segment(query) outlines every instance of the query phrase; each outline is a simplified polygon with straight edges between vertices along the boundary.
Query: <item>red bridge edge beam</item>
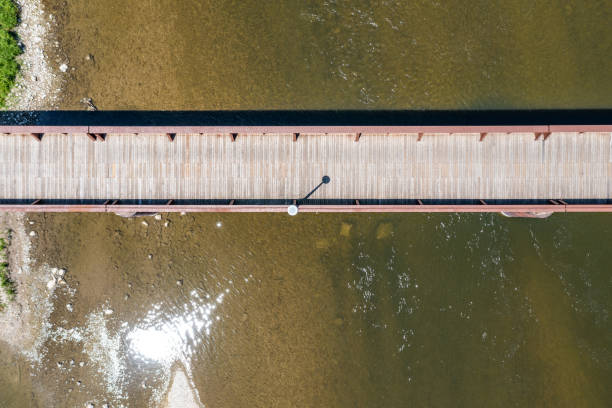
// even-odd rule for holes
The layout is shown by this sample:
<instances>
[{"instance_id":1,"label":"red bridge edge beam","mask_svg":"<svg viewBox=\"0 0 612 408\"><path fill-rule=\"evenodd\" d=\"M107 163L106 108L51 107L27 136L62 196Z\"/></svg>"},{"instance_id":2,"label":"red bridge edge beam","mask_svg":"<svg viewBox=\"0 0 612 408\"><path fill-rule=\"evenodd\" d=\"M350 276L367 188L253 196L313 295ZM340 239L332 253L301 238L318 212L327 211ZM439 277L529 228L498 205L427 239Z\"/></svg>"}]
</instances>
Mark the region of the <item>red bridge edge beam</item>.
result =
<instances>
[{"instance_id":1,"label":"red bridge edge beam","mask_svg":"<svg viewBox=\"0 0 612 408\"><path fill-rule=\"evenodd\" d=\"M524 205L409 205L362 205L300 205L300 212L307 213L334 213L353 212L376 213L453 213L457 212L472 213L525 212L552 212L556 213L573 212L612 212L612 204ZM241 212L248 213L287 212L287 205L148 205L112 205L108 204L92 205L58 205L44 204L28 205L20 204L10 205L4 204L0 206L0 211L13 212L45 212L122 213L154 213L199 212Z\"/></svg>"},{"instance_id":2,"label":"red bridge edge beam","mask_svg":"<svg viewBox=\"0 0 612 408\"><path fill-rule=\"evenodd\" d=\"M308 133L459 133L536 133L559 132L612 132L612 123L608 125L551 125L487 126L136 126L0 126L0 133L17 134L48 133L91 134L111 134L134 133L142 134L195 133Z\"/></svg>"}]
</instances>

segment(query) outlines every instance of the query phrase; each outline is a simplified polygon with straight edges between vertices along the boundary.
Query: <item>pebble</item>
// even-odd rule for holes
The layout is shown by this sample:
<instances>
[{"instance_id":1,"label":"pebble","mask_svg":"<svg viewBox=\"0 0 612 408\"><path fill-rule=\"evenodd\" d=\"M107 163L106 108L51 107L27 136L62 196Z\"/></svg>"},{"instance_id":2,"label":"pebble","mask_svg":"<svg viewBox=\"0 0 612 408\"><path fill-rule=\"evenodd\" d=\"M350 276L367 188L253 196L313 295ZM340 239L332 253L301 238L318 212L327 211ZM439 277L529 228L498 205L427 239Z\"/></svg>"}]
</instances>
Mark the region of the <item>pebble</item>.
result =
<instances>
[{"instance_id":1,"label":"pebble","mask_svg":"<svg viewBox=\"0 0 612 408\"><path fill-rule=\"evenodd\" d=\"M59 285L63 286L67 284L64 278L60 277L59 277L57 281Z\"/></svg>"},{"instance_id":2,"label":"pebble","mask_svg":"<svg viewBox=\"0 0 612 408\"><path fill-rule=\"evenodd\" d=\"M86 406L88 408L95 408L95 405L92 403L87 403Z\"/></svg>"},{"instance_id":3,"label":"pebble","mask_svg":"<svg viewBox=\"0 0 612 408\"><path fill-rule=\"evenodd\" d=\"M78 380L76 384L78 385L76 386L81 386L82 384L83 383L79 380L79 382Z\"/></svg>"},{"instance_id":4,"label":"pebble","mask_svg":"<svg viewBox=\"0 0 612 408\"><path fill-rule=\"evenodd\" d=\"M105 311L104 309L104 314L107 315L111 315L115 312L111 309L106 309Z\"/></svg>"},{"instance_id":5,"label":"pebble","mask_svg":"<svg viewBox=\"0 0 612 408\"><path fill-rule=\"evenodd\" d=\"M125 294L124 299L126 302L130 297L130 295L129 294Z\"/></svg>"},{"instance_id":6,"label":"pebble","mask_svg":"<svg viewBox=\"0 0 612 408\"><path fill-rule=\"evenodd\" d=\"M142 225L147 227L149 225L148 222L144 221L142 221Z\"/></svg>"},{"instance_id":7,"label":"pebble","mask_svg":"<svg viewBox=\"0 0 612 408\"><path fill-rule=\"evenodd\" d=\"M29 236L33 237L36 236L36 232L35 231L31 231L29 234Z\"/></svg>"},{"instance_id":8,"label":"pebble","mask_svg":"<svg viewBox=\"0 0 612 408\"><path fill-rule=\"evenodd\" d=\"M185 216L186 214L186 212L180 212L181 217L182 216Z\"/></svg>"},{"instance_id":9,"label":"pebble","mask_svg":"<svg viewBox=\"0 0 612 408\"><path fill-rule=\"evenodd\" d=\"M66 273L66 270L64 269L61 269L57 270L57 275L61 277L64 277Z\"/></svg>"},{"instance_id":10,"label":"pebble","mask_svg":"<svg viewBox=\"0 0 612 408\"><path fill-rule=\"evenodd\" d=\"M164 227L168 227L169 226L169 222L167 220L164 224Z\"/></svg>"},{"instance_id":11,"label":"pebble","mask_svg":"<svg viewBox=\"0 0 612 408\"><path fill-rule=\"evenodd\" d=\"M148 254L148 259L150 259L150 261L153 257L153 255L152 254Z\"/></svg>"},{"instance_id":12,"label":"pebble","mask_svg":"<svg viewBox=\"0 0 612 408\"><path fill-rule=\"evenodd\" d=\"M60 65L59 70L64 73L68 71L68 65L64 63Z\"/></svg>"},{"instance_id":13,"label":"pebble","mask_svg":"<svg viewBox=\"0 0 612 408\"><path fill-rule=\"evenodd\" d=\"M177 280L176 284L179 286L183 286L183 280Z\"/></svg>"},{"instance_id":14,"label":"pebble","mask_svg":"<svg viewBox=\"0 0 612 408\"><path fill-rule=\"evenodd\" d=\"M71 303L67 303L69 304L66 304L66 308L69 312L73 312L73 305ZM72 359L71 361L73 362Z\"/></svg>"},{"instance_id":15,"label":"pebble","mask_svg":"<svg viewBox=\"0 0 612 408\"><path fill-rule=\"evenodd\" d=\"M79 361L79 366L82 367L86 364L82 361L80 363Z\"/></svg>"},{"instance_id":16,"label":"pebble","mask_svg":"<svg viewBox=\"0 0 612 408\"><path fill-rule=\"evenodd\" d=\"M162 216L159 214L157 214L154 216L155 220L159 220L158 221L162 220Z\"/></svg>"}]
</instances>

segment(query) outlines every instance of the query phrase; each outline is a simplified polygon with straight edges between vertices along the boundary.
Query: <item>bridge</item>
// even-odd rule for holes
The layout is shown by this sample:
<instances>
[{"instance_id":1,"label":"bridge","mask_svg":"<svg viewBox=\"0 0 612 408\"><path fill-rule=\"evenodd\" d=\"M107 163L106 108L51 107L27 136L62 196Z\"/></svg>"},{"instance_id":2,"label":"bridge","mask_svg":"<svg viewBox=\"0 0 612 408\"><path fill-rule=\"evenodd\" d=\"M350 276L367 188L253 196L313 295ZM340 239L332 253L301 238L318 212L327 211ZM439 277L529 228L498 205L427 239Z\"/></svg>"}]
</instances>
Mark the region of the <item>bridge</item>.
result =
<instances>
[{"instance_id":1,"label":"bridge","mask_svg":"<svg viewBox=\"0 0 612 408\"><path fill-rule=\"evenodd\" d=\"M259 120L242 112L234 115L207 113L204 120L152 123L140 118L125 120L124 113L104 116L79 114L61 125L48 119L30 124L0 124L0 211L99 212L204 212L213 211L242 212L287 211L287 205L298 204L301 212L495 212L532 213L612 211L612 116L609 111L577 115L573 110L565 115L539 115L541 122L525 123L529 113L468 114L453 116L447 112L423 118L423 113L393 117L368 112L361 118L346 119L334 111L332 118L290 119ZM303 199L325 176L331 179L307 199Z\"/></svg>"}]
</instances>

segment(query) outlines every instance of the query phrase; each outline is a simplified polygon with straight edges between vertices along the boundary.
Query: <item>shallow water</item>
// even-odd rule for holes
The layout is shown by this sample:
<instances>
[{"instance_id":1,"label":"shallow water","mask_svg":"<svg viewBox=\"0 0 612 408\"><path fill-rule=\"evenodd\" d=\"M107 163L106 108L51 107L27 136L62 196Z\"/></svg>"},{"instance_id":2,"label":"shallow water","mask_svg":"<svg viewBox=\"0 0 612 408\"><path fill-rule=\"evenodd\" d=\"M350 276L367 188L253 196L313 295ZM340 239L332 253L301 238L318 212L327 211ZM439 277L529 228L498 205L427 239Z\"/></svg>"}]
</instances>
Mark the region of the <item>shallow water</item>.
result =
<instances>
[{"instance_id":1,"label":"shallow water","mask_svg":"<svg viewBox=\"0 0 612 408\"><path fill-rule=\"evenodd\" d=\"M330 109L345 108L527 108L610 107L612 100L612 3L603 0L409 1L330 0L326 1L186 0L133 0L73 1L44 0L61 23L60 40L65 53L55 64L67 63L71 66L64 108L84 109L79 100L89 96L100 109Z\"/></svg>"},{"instance_id":2,"label":"shallow water","mask_svg":"<svg viewBox=\"0 0 612 408\"><path fill-rule=\"evenodd\" d=\"M547 220L507 219L497 215L301 215L293 219L284 215L204 214L164 217L162 221L120 218L113 215L58 215L35 218L38 250L47 264L66 266L69 289L57 289L51 331L41 369L36 370L35 389L55 397L57 406L73 407L91 400L139 407L156 399L164 388L171 368L180 363L189 372L203 403L209 406L404 406L408 401L416 406L480 405L497 406L605 406L612 398L608 383L612 368L611 282L606 246L601 245L612 232L608 215L556 215Z\"/></svg>"},{"instance_id":3,"label":"shallow water","mask_svg":"<svg viewBox=\"0 0 612 408\"><path fill-rule=\"evenodd\" d=\"M612 218L606 215L557 215L545 220L506 219L498 215L364 215L201 214L164 216L162 220L125 219L112 215L70 215L31 215L38 236L34 240L38 262L67 269L67 287L57 287L42 363L31 367L28 361L6 352L0 355L0 406L81 406L88 401L143 407L163 397L172 369L182 365L206 407L335 406L339 407L466 406L609 406L612 396L608 383L612 372L612 286L606 243L612 231ZM610 107L612 103L612 34L610 2L599 1L413 2L381 2L129 1L46 1L60 22L60 40L70 67L64 109L83 109L79 99L90 96L100 109L373 108L495 108Z\"/></svg>"}]
</instances>

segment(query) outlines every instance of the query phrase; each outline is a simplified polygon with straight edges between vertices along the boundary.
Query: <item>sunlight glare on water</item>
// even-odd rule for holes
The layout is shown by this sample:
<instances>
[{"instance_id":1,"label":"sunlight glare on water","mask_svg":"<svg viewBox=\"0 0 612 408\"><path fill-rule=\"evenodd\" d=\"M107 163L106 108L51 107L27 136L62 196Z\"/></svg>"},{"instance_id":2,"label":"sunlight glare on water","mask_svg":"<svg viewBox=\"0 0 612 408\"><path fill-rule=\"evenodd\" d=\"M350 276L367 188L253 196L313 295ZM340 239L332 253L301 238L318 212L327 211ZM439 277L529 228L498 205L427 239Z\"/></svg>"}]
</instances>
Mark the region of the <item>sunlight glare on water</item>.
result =
<instances>
[{"instance_id":1,"label":"sunlight glare on water","mask_svg":"<svg viewBox=\"0 0 612 408\"><path fill-rule=\"evenodd\" d=\"M171 366L175 361L181 361L187 366L195 348L200 345L203 340L209 336L213 322L220 320L220 316L216 313L217 307L221 305L226 294L230 291L226 289L212 300L210 295L206 295L204 300L195 289L190 294L191 299L189 303L184 304L182 312L174 314L162 313L163 305L159 304L154 305L144 318L142 322L137 324L126 336L131 352L139 358L167 366Z\"/></svg>"}]
</instances>

